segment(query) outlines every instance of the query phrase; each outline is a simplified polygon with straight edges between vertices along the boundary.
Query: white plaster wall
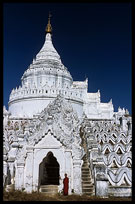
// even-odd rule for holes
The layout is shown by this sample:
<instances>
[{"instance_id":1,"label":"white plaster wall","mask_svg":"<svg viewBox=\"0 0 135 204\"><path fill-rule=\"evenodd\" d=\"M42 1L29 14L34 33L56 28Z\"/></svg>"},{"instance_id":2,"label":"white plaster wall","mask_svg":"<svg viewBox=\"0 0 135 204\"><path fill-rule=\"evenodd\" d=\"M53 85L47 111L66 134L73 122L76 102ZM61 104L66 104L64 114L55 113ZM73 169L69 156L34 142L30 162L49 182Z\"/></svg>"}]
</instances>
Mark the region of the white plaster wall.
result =
<instances>
[{"instance_id":1,"label":"white plaster wall","mask_svg":"<svg viewBox=\"0 0 135 204\"><path fill-rule=\"evenodd\" d=\"M39 173L39 166L42 161L46 156L49 151L51 151L56 158L59 164L60 172L60 177L63 178L64 178L65 168L65 157L64 152L60 149L49 148L47 149L35 149L34 153L34 157L33 172L33 190L38 190L36 189L38 185ZM59 187L59 191L61 191L63 187L61 182L60 181L61 185Z\"/></svg>"},{"instance_id":2,"label":"white plaster wall","mask_svg":"<svg viewBox=\"0 0 135 204\"><path fill-rule=\"evenodd\" d=\"M93 103L88 102L90 103L85 103L83 108L84 112L87 116L89 118L98 118L96 119L101 118L101 111L102 110L98 109L98 104L95 102L96 103L92 102Z\"/></svg>"},{"instance_id":3,"label":"white plaster wall","mask_svg":"<svg viewBox=\"0 0 135 204\"><path fill-rule=\"evenodd\" d=\"M98 102L99 103L95 102L86 102L84 105L83 109L85 114L86 114L89 119L111 119L113 116L113 105L112 105L108 103L104 103L102 106L102 103Z\"/></svg>"},{"instance_id":4,"label":"white plaster wall","mask_svg":"<svg viewBox=\"0 0 135 204\"><path fill-rule=\"evenodd\" d=\"M23 117L31 117L34 115L32 114L37 114L41 112L44 108L46 108L49 103L55 99L53 98L33 98L29 99L25 99L18 101L13 102L10 106L9 104L9 112L10 112L12 116Z\"/></svg>"},{"instance_id":5,"label":"white plaster wall","mask_svg":"<svg viewBox=\"0 0 135 204\"><path fill-rule=\"evenodd\" d=\"M47 98L39 97L37 98L33 98L18 100L15 101L10 104L9 105L9 111L13 117L33 117L33 114L36 114L41 113L42 109L43 111L51 101L55 100L56 97L49 97ZM84 103L73 100L67 99L66 100L71 102L72 105L74 110L77 112L79 118L80 116L81 118L83 111L83 104Z\"/></svg>"},{"instance_id":6,"label":"white plaster wall","mask_svg":"<svg viewBox=\"0 0 135 204\"><path fill-rule=\"evenodd\" d=\"M71 100L69 100L71 103L74 110L76 111L79 118L82 117L83 111L83 103Z\"/></svg>"},{"instance_id":7,"label":"white plaster wall","mask_svg":"<svg viewBox=\"0 0 135 204\"><path fill-rule=\"evenodd\" d=\"M130 186L129 187L125 186L121 187L114 186L116 187L109 187L108 189L108 193L110 196L123 197L131 197L132 195L132 190Z\"/></svg>"},{"instance_id":8,"label":"white plaster wall","mask_svg":"<svg viewBox=\"0 0 135 204\"><path fill-rule=\"evenodd\" d=\"M70 150L66 150L57 139L52 136L49 132L38 144L33 147L33 153L31 153L31 159L27 152L28 158L26 158L26 161L24 173L24 183L26 191L30 192L30 190L36 191L38 190L39 172L39 166L48 153L49 152L51 151L59 164L59 168L60 180L59 179L60 184L58 187L58 191L61 192L63 188L63 181L65 173L67 173L69 178L69 194L71 194L71 190L73 185L72 182L73 182L72 173L73 169L72 164L72 155ZM30 170L31 172L32 180L32 184L28 186L27 183L27 178L29 178ZM30 162L30 160L32 161L33 159L33 162ZM31 189L28 188L31 186Z\"/></svg>"}]
</instances>

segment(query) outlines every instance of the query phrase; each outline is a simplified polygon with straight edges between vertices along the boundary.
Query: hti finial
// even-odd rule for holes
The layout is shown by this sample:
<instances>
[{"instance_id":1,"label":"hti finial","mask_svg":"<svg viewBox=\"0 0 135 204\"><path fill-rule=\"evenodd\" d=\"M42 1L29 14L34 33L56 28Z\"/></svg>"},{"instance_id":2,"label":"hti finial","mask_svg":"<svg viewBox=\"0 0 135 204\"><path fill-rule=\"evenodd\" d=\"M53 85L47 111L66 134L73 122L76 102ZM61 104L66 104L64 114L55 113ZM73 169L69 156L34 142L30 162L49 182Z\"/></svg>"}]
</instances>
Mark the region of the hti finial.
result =
<instances>
[{"instance_id":1,"label":"hti finial","mask_svg":"<svg viewBox=\"0 0 135 204\"><path fill-rule=\"evenodd\" d=\"M49 11L48 23L46 27L46 32L48 33L52 33L52 27L50 23L50 17L52 16Z\"/></svg>"}]
</instances>

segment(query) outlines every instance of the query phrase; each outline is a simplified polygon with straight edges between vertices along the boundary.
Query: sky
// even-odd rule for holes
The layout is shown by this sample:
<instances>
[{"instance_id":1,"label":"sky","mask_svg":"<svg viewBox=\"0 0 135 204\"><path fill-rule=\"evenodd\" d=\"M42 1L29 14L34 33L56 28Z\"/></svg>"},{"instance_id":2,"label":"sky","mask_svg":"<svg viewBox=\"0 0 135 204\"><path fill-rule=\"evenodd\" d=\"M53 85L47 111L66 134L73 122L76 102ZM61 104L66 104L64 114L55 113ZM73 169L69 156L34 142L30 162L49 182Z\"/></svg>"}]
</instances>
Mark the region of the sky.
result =
<instances>
[{"instance_id":1,"label":"sky","mask_svg":"<svg viewBox=\"0 0 135 204\"><path fill-rule=\"evenodd\" d=\"M88 77L88 92L94 93L100 90L101 96L101 102L106 103L111 99L114 107L114 112L118 111L118 107L128 109L130 114L132 114L131 98L132 86L132 42L131 3L4 3L3 6L3 79L3 104L8 109L9 96L13 88L19 87L21 84L21 78L24 72L32 62L33 59L43 46L45 39L45 28L47 24L49 10L52 15L51 20L52 30L53 28L52 38L53 44L60 56L63 63L68 69L72 76L74 81L83 81Z\"/></svg>"}]
</instances>

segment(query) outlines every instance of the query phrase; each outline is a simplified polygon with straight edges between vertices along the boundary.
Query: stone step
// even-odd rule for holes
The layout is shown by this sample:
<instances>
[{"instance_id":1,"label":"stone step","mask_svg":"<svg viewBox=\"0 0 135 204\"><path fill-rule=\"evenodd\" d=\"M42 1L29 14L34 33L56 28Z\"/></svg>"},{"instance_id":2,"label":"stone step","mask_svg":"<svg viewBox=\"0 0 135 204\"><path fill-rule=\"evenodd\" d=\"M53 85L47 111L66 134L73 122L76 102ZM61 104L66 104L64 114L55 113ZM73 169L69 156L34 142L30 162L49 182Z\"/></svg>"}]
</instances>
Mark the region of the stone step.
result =
<instances>
[{"instance_id":1,"label":"stone step","mask_svg":"<svg viewBox=\"0 0 135 204\"><path fill-rule=\"evenodd\" d=\"M84 164L83 163L82 168L89 168L89 165L88 164Z\"/></svg>"},{"instance_id":2,"label":"stone step","mask_svg":"<svg viewBox=\"0 0 135 204\"><path fill-rule=\"evenodd\" d=\"M57 188L56 190L51 190L51 191L48 189L40 189L39 191L43 193L52 194L57 194L58 192Z\"/></svg>"},{"instance_id":3,"label":"stone step","mask_svg":"<svg viewBox=\"0 0 135 204\"><path fill-rule=\"evenodd\" d=\"M89 174L82 174L82 178L88 178L86 179L91 178Z\"/></svg>"},{"instance_id":4,"label":"stone step","mask_svg":"<svg viewBox=\"0 0 135 204\"><path fill-rule=\"evenodd\" d=\"M90 181L89 183L85 183L85 182L86 181L82 182L83 187L85 185L87 185L85 186L90 185L90 186L94 184Z\"/></svg>"},{"instance_id":5,"label":"stone step","mask_svg":"<svg viewBox=\"0 0 135 204\"><path fill-rule=\"evenodd\" d=\"M92 196L94 194L92 193L83 193L83 195Z\"/></svg>"},{"instance_id":6,"label":"stone step","mask_svg":"<svg viewBox=\"0 0 135 204\"><path fill-rule=\"evenodd\" d=\"M82 176L82 182L91 182L92 180L90 176Z\"/></svg>"},{"instance_id":7,"label":"stone step","mask_svg":"<svg viewBox=\"0 0 135 204\"><path fill-rule=\"evenodd\" d=\"M84 192L83 195L93 196L94 195L93 192Z\"/></svg>"},{"instance_id":8,"label":"stone step","mask_svg":"<svg viewBox=\"0 0 135 204\"><path fill-rule=\"evenodd\" d=\"M85 179L82 179L82 183L87 183L85 184L93 182L92 181L92 179L90 177L89 179L85 180L87 179L83 180Z\"/></svg>"},{"instance_id":9,"label":"stone step","mask_svg":"<svg viewBox=\"0 0 135 204\"><path fill-rule=\"evenodd\" d=\"M92 190L93 190L93 186L87 186L86 188L84 185L82 191L84 191L89 190L87 191Z\"/></svg>"},{"instance_id":10,"label":"stone step","mask_svg":"<svg viewBox=\"0 0 135 204\"><path fill-rule=\"evenodd\" d=\"M87 175L85 174L89 174L90 176L90 172L88 171L83 171L82 174Z\"/></svg>"},{"instance_id":11,"label":"stone step","mask_svg":"<svg viewBox=\"0 0 135 204\"><path fill-rule=\"evenodd\" d=\"M88 171L82 171L82 174L87 175L85 174L90 174L90 172Z\"/></svg>"},{"instance_id":12,"label":"stone step","mask_svg":"<svg viewBox=\"0 0 135 204\"><path fill-rule=\"evenodd\" d=\"M40 185L41 188L48 188L52 189L53 187L53 189L58 188L58 185Z\"/></svg>"},{"instance_id":13,"label":"stone step","mask_svg":"<svg viewBox=\"0 0 135 204\"><path fill-rule=\"evenodd\" d=\"M83 163L84 166L84 164L88 164L87 160L86 162L85 160Z\"/></svg>"},{"instance_id":14,"label":"stone step","mask_svg":"<svg viewBox=\"0 0 135 204\"><path fill-rule=\"evenodd\" d=\"M91 178L89 174L82 174L83 179L84 178L89 178L87 177Z\"/></svg>"},{"instance_id":15,"label":"stone step","mask_svg":"<svg viewBox=\"0 0 135 204\"><path fill-rule=\"evenodd\" d=\"M89 168L85 166L90 166L87 164L81 166L83 167L81 168Z\"/></svg>"},{"instance_id":16,"label":"stone step","mask_svg":"<svg viewBox=\"0 0 135 204\"><path fill-rule=\"evenodd\" d=\"M82 185L87 187L88 186L94 187L93 186L92 182L88 182L90 183L82 183Z\"/></svg>"},{"instance_id":17,"label":"stone step","mask_svg":"<svg viewBox=\"0 0 135 204\"><path fill-rule=\"evenodd\" d=\"M48 192L53 191L57 191L59 189L57 188L53 189L55 188L52 189L48 188L41 188L40 187L41 191Z\"/></svg>"},{"instance_id":18,"label":"stone step","mask_svg":"<svg viewBox=\"0 0 135 204\"><path fill-rule=\"evenodd\" d=\"M87 180L89 179L85 180L82 180L82 183L88 184L93 182L92 181L91 179Z\"/></svg>"},{"instance_id":19,"label":"stone step","mask_svg":"<svg viewBox=\"0 0 135 204\"><path fill-rule=\"evenodd\" d=\"M87 171L85 172L89 171L89 168L87 167L83 168L85 167L82 167L82 171Z\"/></svg>"},{"instance_id":20,"label":"stone step","mask_svg":"<svg viewBox=\"0 0 135 204\"><path fill-rule=\"evenodd\" d=\"M84 189L83 188L82 193L92 193L93 192L93 188L91 189Z\"/></svg>"},{"instance_id":21,"label":"stone step","mask_svg":"<svg viewBox=\"0 0 135 204\"><path fill-rule=\"evenodd\" d=\"M83 168L81 169L85 169L90 167L86 167L86 165L81 167ZM87 165L87 166L88 166L89 165Z\"/></svg>"},{"instance_id":22,"label":"stone step","mask_svg":"<svg viewBox=\"0 0 135 204\"><path fill-rule=\"evenodd\" d=\"M47 195L55 195L59 192L57 191L48 191L48 192L44 190L41 190L38 192L43 193Z\"/></svg>"},{"instance_id":23,"label":"stone step","mask_svg":"<svg viewBox=\"0 0 135 204\"><path fill-rule=\"evenodd\" d=\"M86 195L90 194L88 195L93 195L94 192L92 191L85 191L81 193L84 194L88 194Z\"/></svg>"},{"instance_id":24,"label":"stone step","mask_svg":"<svg viewBox=\"0 0 135 204\"><path fill-rule=\"evenodd\" d=\"M82 181L82 184L91 184L93 182L89 181Z\"/></svg>"},{"instance_id":25,"label":"stone step","mask_svg":"<svg viewBox=\"0 0 135 204\"><path fill-rule=\"evenodd\" d=\"M88 162L89 161L85 160L84 159L83 164L88 163Z\"/></svg>"},{"instance_id":26,"label":"stone step","mask_svg":"<svg viewBox=\"0 0 135 204\"><path fill-rule=\"evenodd\" d=\"M93 188L93 185L91 184L82 184L84 190L85 187L86 188Z\"/></svg>"},{"instance_id":27,"label":"stone step","mask_svg":"<svg viewBox=\"0 0 135 204\"><path fill-rule=\"evenodd\" d=\"M90 172L88 171L82 171L82 174L86 174L84 175L89 174L90 176Z\"/></svg>"},{"instance_id":28,"label":"stone step","mask_svg":"<svg viewBox=\"0 0 135 204\"><path fill-rule=\"evenodd\" d=\"M84 161L82 167L82 192L83 194L91 196L94 195L94 186L93 186L91 174L88 161L86 156L83 161Z\"/></svg>"},{"instance_id":29,"label":"stone step","mask_svg":"<svg viewBox=\"0 0 135 204\"><path fill-rule=\"evenodd\" d=\"M82 174L82 179L91 179L90 175L84 174L86 175Z\"/></svg>"},{"instance_id":30,"label":"stone step","mask_svg":"<svg viewBox=\"0 0 135 204\"><path fill-rule=\"evenodd\" d=\"M93 182L92 181L91 179L87 179L87 180L82 179L82 183L88 184Z\"/></svg>"},{"instance_id":31,"label":"stone step","mask_svg":"<svg viewBox=\"0 0 135 204\"><path fill-rule=\"evenodd\" d=\"M83 162L82 168L84 165L88 165L88 162Z\"/></svg>"},{"instance_id":32,"label":"stone step","mask_svg":"<svg viewBox=\"0 0 135 204\"><path fill-rule=\"evenodd\" d=\"M56 185L41 185L39 191L43 193L50 194L57 194L58 192L58 186Z\"/></svg>"},{"instance_id":33,"label":"stone step","mask_svg":"<svg viewBox=\"0 0 135 204\"><path fill-rule=\"evenodd\" d=\"M83 182L87 181L91 182L91 177L87 176L86 178L86 176L82 176L82 181L85 181Z\"/></svg>"},{"instance_id":34,"label":"stone step","mask_svg":"<svg viewBox=\"0 0 135 204\"><path fill-rule=\"evenodd\" d=\"M88 173L89 175L90 172L88 168L88 170L84 169L86 170L82 170L82 173Z\"/></svg>"},{"instance_id":35,"label":"stone step","mask_svg":"<svg viewBox=\"0 0 135 204\"><path fill-rule=\"evenodd\" d=\"M82 174L85 175L90 174L89 171L83 171Z\"/></svg>"},{"instance_id":36,"label":"stone step","mask_svg":"<svg viewBox=\"0 0 135 204\"><path fill-rule=\"evenodd\" d=\"M89 166L90 165L86 164L81 167L83 168L89 168Z\"/></svg>"},{"instance_id":37,"label":"stone step","mask_svg":"<svg viewBox=\"0 0 135 204\"><path fill-rule=\"evenodd\" d=\"M84 173L87 174L85 173L89 174L90 173L89 170L82 170L82 173Z\"/></svg>"},{"instance_id":38,"label":"stone step","mask_svg":"<svg viewBox=\"0 0 135 204\"><path fill-rule=\"evenodd\" d=\"M42 190L47 191L45 192L52 191L57 191L59 189L57 188L51 188L53 189L47 188L39 188Z\"/></svg>"},{"instance_id":39,"label":"stone step","mask_svg":"<svg viewBox=\"0 0 135 204\"><path fill-rule=\"evenodd\" d=\"M87 181L91 181L91 179L90 175L82 175L82 180Z\"/></svg>"},{"instance_id":40,"label":"stone step","mask_svg":"<svg viewBox=\"0 0 135 204\"><path fill-rule=\"evenodd\" d=\"M90 183L82 183L82 186L88 186L86 185L92 186L94 184Z\"/></svg>"},{"instance_id":41,"label":"stone step","mask_svg":"<svg viewBox=\"0 0 135 204\"><path fill-rule=\"evenodd\" d=\"M94 184L91 182L87 183L83 182L82 183L83 186L87 185L91 185L90 186Z\"/></svg>"},{"instance_id":42,"label":"stone step","mask_svg":"<svg viewBox=\"0 0 135 204\"><path fill-rule=\"evenodd\" d=\"M89 183L90 182L92 182L92 181L91 177L87 177L86 179L86 177L82 177L82 182L88 183L87 182Z\"/></svg>"},{"instance_id":43,"label":"stone step","mask_svg":"<svg viewBox=\"0 0 135 204\"><path fill-rule=\"evenodd\" d=\"M83 187L82 192L89 192L93 191L93 187L91 188L84 188Z\"/></svg>"}]
</instances>

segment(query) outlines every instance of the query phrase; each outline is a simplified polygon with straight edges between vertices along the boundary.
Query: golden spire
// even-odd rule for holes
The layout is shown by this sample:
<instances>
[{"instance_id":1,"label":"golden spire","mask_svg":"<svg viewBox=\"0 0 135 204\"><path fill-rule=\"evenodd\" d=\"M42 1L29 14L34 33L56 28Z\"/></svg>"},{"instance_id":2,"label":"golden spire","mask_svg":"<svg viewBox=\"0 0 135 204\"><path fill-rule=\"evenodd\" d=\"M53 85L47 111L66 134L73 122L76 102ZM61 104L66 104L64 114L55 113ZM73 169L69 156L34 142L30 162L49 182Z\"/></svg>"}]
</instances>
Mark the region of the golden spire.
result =
<instances>
[{"instance_id":1,"label":"golden spire","mask_svg":"<svg viewBox=\"0 0 135 204\"><path fill-rule=\"evenodd\" d=\"M50 19L51 15L49 12L48 23L46 27L46 32L48 33L52 33L52 27L50 23Z\"/></svg>"}]
</instances>

